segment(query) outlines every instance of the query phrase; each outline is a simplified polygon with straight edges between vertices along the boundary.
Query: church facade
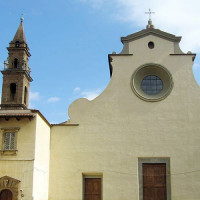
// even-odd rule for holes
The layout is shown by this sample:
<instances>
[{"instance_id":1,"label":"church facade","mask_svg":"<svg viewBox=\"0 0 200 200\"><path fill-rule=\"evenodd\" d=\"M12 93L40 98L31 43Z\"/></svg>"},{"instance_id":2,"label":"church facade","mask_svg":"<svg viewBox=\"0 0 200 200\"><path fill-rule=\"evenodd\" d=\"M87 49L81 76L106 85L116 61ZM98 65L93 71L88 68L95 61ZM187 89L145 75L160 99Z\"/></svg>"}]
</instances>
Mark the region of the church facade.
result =
<instances>
[{"instance_id":1,"label":"church facade","mask_svg":"<svg viewBox=\"0 0 200 200\"><path fill-rule=\"evenodd\" d=\"M30 55L23 28L23 19L8 48L8 61L2 70L3 78L2 96L0 115L0 200L16 200L20 199L37 200L168 200L200 200L200 167L200 129L199 125L200 119L200 89L193 76L192 68L195 55L190 52L184 54L179 47L181 38L154 28L150 19L145 29L122 38L123 48L120 54L113 53L108 55L111 79L106 89L95 99L91 101L83 98L74 101L69 108L69 120L64 123L51 125L39 111L28 108L29 92L30 84L32 80L28 63Z\"/></svg>"}]
</instances>

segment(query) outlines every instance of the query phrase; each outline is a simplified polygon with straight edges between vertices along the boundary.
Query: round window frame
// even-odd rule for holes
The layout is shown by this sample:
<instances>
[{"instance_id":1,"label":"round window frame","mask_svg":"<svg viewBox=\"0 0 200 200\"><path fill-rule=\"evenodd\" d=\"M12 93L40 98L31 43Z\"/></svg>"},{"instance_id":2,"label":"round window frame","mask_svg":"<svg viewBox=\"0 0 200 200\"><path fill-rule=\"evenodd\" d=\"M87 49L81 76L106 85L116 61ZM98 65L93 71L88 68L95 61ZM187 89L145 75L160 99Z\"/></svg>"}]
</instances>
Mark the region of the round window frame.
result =
<instances>
[{"instance_id":1,"label":"round window frame","mask_svg":"<svg viewBox=\"0 0 200 200\"><path fill-rule=\"evenodd\" d=\"M151 102L163 100L165 98L171 93L173 86L173 79L171 74L168 69L161 65L153 63L148 63L137 68L133 74L131 78L131 87L134 93L141 99L147 101L151 101ZM149 75L153 75L157 76L162 80L163 84L163 88L159 93L151 95L144 92L141 85L143 79Z\"/></svg>"},{"instance_id":2,"label":"round window frame","mask_svg":"<svg viewBox=\"0 0 200 200\"><path fill-rule=\"evenodd\" d=\"M151 42L148 42L148 48L150 49L154 49L155 45L153 41L149 41Z\"/></svg>"}]
</instances>

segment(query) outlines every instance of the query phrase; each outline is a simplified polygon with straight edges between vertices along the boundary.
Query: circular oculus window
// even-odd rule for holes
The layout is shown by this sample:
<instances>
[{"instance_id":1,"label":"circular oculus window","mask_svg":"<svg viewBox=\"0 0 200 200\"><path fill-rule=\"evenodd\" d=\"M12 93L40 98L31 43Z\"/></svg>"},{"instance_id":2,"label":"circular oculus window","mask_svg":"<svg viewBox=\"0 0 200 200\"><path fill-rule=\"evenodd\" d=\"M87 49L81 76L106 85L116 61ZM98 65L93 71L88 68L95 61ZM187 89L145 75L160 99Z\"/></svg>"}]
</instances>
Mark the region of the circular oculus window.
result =
<instances>
[{"instance_id":1,"label":"circular oculus window","mask_svg":"<svg viewBox=\"0 0 200 200\"><path fill-rule=\"evenodd\" d=\"M140 67L136 70L132 76L131 81L131 86L135 94L142 99L148 101L157 101L161 100L165 98L169 95L171 91L173 86L173 82L171 73L164 67L160 65L156 64L147 64Z\"/></svg>"},{"instance_id":2,"label":"circular oculus window","mask_svg":"<svg viewBox=\"0 0 200 200\"><path fill-rule=\"evenodd\" d=\"M146 75L142 81L141 85L142 89L146 94L153 95L157 94L161 92L163 88L163 83L161 79L157 76L153 75L147 75L147 77Z\"/></svg>"},{"instance_id":3,"label":"circular oculus window","mask_svg":"<svg viewBox=\"0 0 200 200\"><path fill-rule=\"evenodd\" d=\"M148 46L151 50L152 49L154 48L154 42L150 41L148 44Z\"/></svg>"}]
</instances>

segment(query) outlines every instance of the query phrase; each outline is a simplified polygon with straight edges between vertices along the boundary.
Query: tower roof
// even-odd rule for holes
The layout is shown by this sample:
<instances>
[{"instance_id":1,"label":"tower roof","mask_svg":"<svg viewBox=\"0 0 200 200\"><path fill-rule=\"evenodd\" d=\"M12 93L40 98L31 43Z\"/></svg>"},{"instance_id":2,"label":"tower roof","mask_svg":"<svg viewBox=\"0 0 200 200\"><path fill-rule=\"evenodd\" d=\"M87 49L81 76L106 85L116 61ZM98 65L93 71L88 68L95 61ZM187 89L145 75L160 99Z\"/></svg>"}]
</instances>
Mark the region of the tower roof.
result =
<instances>
[{"instance_id":1,"label":"tower roof","mask_svg":"<svg viewBox=\"0 0 200 200\"><path fill-rule=\"evenodd\" d=\"M23 18L21 18L21 21L16 33L12 41L13 42L19 41L22 42L27 43L26 40L24 32L23 23Z\"/></svg>"}]
</instances>

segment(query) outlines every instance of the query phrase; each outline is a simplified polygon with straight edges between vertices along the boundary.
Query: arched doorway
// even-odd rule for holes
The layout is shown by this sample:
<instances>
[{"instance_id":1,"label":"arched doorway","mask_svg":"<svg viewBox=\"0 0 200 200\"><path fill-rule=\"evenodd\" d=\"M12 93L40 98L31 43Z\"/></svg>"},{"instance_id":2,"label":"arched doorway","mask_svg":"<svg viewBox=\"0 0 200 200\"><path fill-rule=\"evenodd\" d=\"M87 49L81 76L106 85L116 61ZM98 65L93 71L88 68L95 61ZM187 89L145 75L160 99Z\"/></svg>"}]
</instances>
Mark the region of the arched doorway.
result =
<instances>
[{"instance_id":1,"label":"arched doorway","mask_svg":"<svg viewBox=\"0 0 200 200\"><path fill-rule=\"evenodd\" d=\"M20 180L18 180L14 178L7 176L2 176L4 177L0 177L0 200L18 200L19 192L19 186Z\"/></svg>"},{"instance_id":2,"label":"arched doorway","mask_svg":"<svg viewBox=\"0 0 200 200\"><path fill-rule=\"evenodd\" d=\"M12 200L12 192L10 190L6 189L5 189L1 191L0 196L0 200Z\"/></svg>"}]
</instances>

